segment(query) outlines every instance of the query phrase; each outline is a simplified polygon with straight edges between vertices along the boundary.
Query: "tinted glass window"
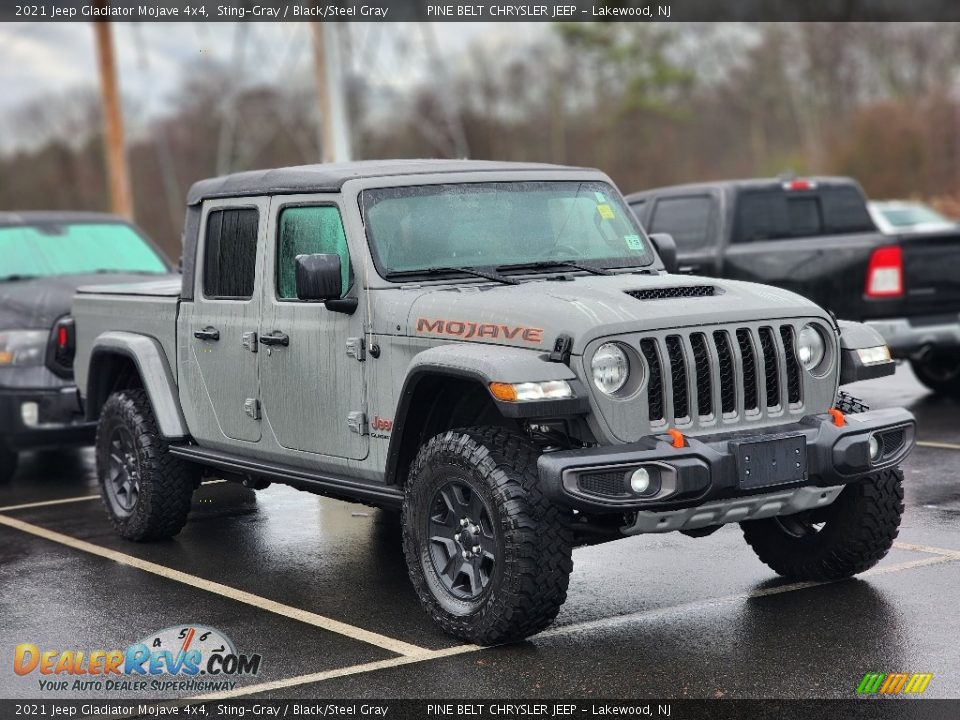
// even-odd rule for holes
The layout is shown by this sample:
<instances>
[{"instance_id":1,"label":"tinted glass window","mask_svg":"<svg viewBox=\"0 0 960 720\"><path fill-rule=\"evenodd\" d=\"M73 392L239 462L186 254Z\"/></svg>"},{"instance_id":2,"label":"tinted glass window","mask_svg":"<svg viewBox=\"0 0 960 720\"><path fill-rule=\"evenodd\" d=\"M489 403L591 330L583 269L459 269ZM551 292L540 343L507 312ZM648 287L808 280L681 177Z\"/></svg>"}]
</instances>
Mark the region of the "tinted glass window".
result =
<instances>
[{"instance_id":1,"label":"tinted glass window","mask_svg":"<svg viewBox=\"0 0 960 720\"><path fill-rule=\"evenodd\" d=\"M781 188L743 192L738 199L734 242L749 242L826 235L872 232L875 228L862 197L854 187L825 187L810 191L785 191Z\"/></svg>"},{"instance_id":2,"label":"tinted glass window","mask_svg":"<svg viewBox=\"0 0 960 720\"><path fill-rule=\"evenodd\" d=\"M331 206L288 208L282 211L279 221L277 269L277 292L280 299L296 299L295 260L298 255L327 253L339 255L341 259L342 295L346 293L349 286L350 268L346 239L338 208Z\"/></svg>"},{"instance_id":3,"label":"tinted glass window","mask_svg":"<svg viewBox=\"0 0 960 720\"><path fill-rule=\"evenodd\" d=\"M709 221L713 202L711 197L704 195L661 199L655 204L653 216L649 224L649 233L669 233L673 238L679 250L686 250L704 247L708 242Z\"/></svg>"},{"instance_id":4,"label":"tinted glass window","mask_svg":"<svg viewBox=\"0 0 960 720\"><path fill-rule=\"evenodd\" d=\"M637 219L642 222L644 210L645 210L646 202L644 199L639 201L635 201L630 203L630 207L634 214Z\"/></svg>"},{"instance_id":5,"label":"tinted glass window","mask_svg":"<svg viewBox=\"0 0 960 720\"><path fill-rule=\"evenodd\" d=\"M222 299L250 299L254 292L259 215L258 210L252 208L211 211L208 215L204 264L204 292L207 297Z\"/></svg>"},{"instance_id":6,"label":"tinted glass window","mask_svg":"<svg viewBox=\"0 0 960 720\"><path fill-rule=\"evenodd\" d=\"M43 277L69 274L122 272L165 273L167 269L160 257L131 226L121 223L52 223L48 224L0 227L0 282L6 277Z\"/></svg>"}]
</instances>

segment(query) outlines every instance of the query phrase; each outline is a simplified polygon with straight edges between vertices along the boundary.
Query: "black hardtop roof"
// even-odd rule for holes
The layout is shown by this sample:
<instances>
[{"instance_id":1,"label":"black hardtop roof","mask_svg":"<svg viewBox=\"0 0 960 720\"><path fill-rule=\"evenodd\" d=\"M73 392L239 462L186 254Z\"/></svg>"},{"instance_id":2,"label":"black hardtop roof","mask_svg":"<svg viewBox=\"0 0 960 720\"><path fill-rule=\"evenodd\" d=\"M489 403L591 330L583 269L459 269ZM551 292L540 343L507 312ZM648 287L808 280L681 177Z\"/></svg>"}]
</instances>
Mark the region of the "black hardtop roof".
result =
<instances>
[{"instance_id":1,"label":"black hardtop roof","mask_svg":"<svg viewBox=\"0 0 960 720\"><path fill-rule=\"evenodd\" d=\"M842 184L859 186L854 178L839 176L797 176L795 177L782 177L731 179L656 187L626 195L626 200L642 199L651 195L670 194L685 194L689 193L728 189L744 190L768 188L773 185L779 186L785 183L795 180L801 180L820 185L835 185Z\"/></svg>"},{"instance_id":2,"label":"black hardtop roof","mask_svg":"<svg viewBox=\"0 0 960 720\"><path fill-rule=\"evenodd\" d=\"M190 188L187 198L188 205L195 205L208 198L245 196L300 192L338 192L344 183L352 179L441 173L541 171L593 171L592 169L540 163L428 159L424 160L371 160L340 163L318 164L242 172L199 181Z\"/></svg>"},{"instance_id":3,"label":"black hardtop roof","mask_svg":"<svg viewBox=\"0 0 960 720\"><path fill-rule=\"evenodd\" d=\"M6 227L15 226L45 225L75 223L118 223L131 224L126 220L119 216L105 213L74 211L0 211L0 226Z\"/></svg>"}]
</instances>

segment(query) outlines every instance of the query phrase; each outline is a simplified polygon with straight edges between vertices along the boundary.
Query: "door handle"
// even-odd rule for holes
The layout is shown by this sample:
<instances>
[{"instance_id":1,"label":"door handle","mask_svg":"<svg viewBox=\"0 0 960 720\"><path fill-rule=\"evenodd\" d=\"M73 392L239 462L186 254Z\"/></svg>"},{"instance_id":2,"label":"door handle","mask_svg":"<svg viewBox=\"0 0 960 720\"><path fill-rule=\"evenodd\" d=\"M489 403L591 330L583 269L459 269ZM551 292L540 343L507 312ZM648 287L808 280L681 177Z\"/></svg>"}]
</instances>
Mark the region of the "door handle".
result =
<instances>
[{"instance_id":1,"label":"door handle","mask_svg":"<svg viewBox=\"0 0 960 720\"><path fill-rule=\"evenodd\" d=\"M220 332L215 328L209 326L201 330L193 332L195 338L203 340L213 341L215 342L220 340Z\"/></svg>"},{"instance_id":2,"label":"door handle","mask_svg":"<svg viewBox=\"0 0 960 720\"><path fill-rule=\"evenodd\" d=\"M262 344L268 346L283 346L285 347L289 345L289 336L279 331L274 331L273 333L260 336L259 341Z\"/></svg>"}]
</instances>

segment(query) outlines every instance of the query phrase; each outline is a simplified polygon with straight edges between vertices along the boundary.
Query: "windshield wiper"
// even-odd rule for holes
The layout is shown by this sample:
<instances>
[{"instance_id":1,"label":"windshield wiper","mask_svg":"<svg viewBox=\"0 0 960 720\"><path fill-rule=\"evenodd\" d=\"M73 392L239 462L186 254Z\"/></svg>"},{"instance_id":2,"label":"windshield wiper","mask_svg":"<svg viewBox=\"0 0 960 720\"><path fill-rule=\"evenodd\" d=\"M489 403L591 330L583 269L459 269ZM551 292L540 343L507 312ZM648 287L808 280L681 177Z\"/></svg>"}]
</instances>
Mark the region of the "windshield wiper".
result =
<instances>
[{"instance_id":1,"label":"windshield wiper","mask_svg":"<svg viewBox=\"0 0 960 720\"><path fill-rule=\"evenodd\" d=\"M40 277L39 275L23 274L10 274L12 275L4 276L0 277L0 282L11 282L31 280Z\"/></svg>"},{"instance_id":2,"label":"windshield wiper","mask_svg":"<svg viewBox=\"0 0 960 720\"><path fill-rule=\"evenodd\" d=\"M501 265L497 266L497 271L506 270L532 270L553 268L560 267L572 268L588 272L595 275L611 275L616 274L606 269L570 260L545 260L532 262Z\"/></svg>"},{"instance_id":3,"label":"windshield wiper","mask_svg":"<svg viewBox=\"0 0 960 720\"><path fill-rule=\"evenodd\" d=\"M482 270L476 267L436 266L426 268L397 271L390 271L385 274L386 279L390 279L410 277L424 275L440 275L460 273L491 280L505 284L517 285L521 282L504 276L494 271Z\"/></svg>"}]
</instances>

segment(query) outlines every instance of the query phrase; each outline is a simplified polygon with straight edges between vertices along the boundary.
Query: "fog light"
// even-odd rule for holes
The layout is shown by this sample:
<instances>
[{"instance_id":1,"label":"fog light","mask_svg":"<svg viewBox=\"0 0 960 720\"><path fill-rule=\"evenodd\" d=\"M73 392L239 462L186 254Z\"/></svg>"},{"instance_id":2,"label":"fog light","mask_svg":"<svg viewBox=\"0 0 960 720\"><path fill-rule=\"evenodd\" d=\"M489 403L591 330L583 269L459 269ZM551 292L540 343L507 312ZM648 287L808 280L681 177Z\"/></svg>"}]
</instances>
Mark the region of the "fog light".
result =
<instances>
[{"instance_id":1,"label":"fog light","mask_svg":"<svg viewBox=\"0 0 960 720\"><path fill-rule=\"evenodd\" d=\"M630 486L632 491L640 496L645 493L650 489L651 481L649 473L645 468L639 468L633 472L630 478Z\"/></svg>"},{"instance_id":2,"label":"fog light","mask_svg":"<svg viewBox=\"0 0 960 720\"><path fill-rule=\"evenodd\" d=\"M24 425L28 427L36 427L39 422L39 410L38 403L34 402L24 402L21 406L21 418Z\"/></svg>"},{"instance_id":3,"label":"fog light","mask_svg":"<svg viewBox=\"0 0 960 720\"><path fill-rule=\"evenodd\" d=\"M873 435L869 435L868 446L870 459L875 462L880 459L882 448L881 444L877 438Z\"/></svg>"}]
</instances>

